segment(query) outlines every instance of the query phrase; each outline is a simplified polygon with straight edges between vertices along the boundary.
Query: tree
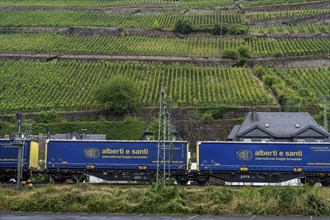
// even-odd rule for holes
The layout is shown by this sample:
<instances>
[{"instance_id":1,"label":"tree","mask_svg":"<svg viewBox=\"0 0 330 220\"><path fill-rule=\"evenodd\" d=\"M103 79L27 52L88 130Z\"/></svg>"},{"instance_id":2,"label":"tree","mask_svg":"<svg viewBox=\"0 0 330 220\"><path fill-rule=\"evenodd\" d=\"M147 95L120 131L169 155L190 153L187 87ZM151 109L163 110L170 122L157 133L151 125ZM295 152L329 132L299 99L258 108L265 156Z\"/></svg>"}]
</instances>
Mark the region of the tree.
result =
<instances>
[{"instance_id":1,"label":"tree","mask_svg":"<svg viewBox=\"0 0 330 220\"><path fill-rule=\"evenodd\" d=\"M138 91L132 82L128 79L122 76L115 76L107 83L97 87L94 92L95 98L99 103L104 105L108 109L118 114L124 114L128 112L133 111L136 107L138 102L137 102L139 95Z\"/></svg>"},{"instance_id":2,"label":"tree","mask_svg":"<svg viewBox=\"0 0 330 220\"><path fill-rule=\"evenodd\" d=\"M177 20L176 21L174 26L174 30L177 32L183 33L186 34L184 33L189 33L193 31L193 26L191 20L187 19L179 19Z\"/></svg>"},{"instance_id":3,"label":"tree","mask_svg":"<svg viewBox=\"0 0 330 220\"><path fill-rule=\"evenodd\" d=\"M263 79L263 76L266 75L267 71L261 66L258 65L253 68L254 73L259 79Z\"/></svg>"},{"instance_id":4,"label":"tree","mask_svg":"<svg viewBox=\"0 0 330 220\"><path fill-rule=\"evenodd\" d=\"M241 45L238 49L239 53L241 57L250 58L251 56L251 51L249 46L247 45Z\"/></svg>"},{"instance_id":5,"label":"tree","mask_svg":"<svg viewBox=\"0 0 330 220\"><path fill-rule=\"evenodd\" d=\"M225 49L223 52L222 58L227 58L235 60L239 60L240 56L238 51L234 49Z\"/></svg>"}]
</instances>

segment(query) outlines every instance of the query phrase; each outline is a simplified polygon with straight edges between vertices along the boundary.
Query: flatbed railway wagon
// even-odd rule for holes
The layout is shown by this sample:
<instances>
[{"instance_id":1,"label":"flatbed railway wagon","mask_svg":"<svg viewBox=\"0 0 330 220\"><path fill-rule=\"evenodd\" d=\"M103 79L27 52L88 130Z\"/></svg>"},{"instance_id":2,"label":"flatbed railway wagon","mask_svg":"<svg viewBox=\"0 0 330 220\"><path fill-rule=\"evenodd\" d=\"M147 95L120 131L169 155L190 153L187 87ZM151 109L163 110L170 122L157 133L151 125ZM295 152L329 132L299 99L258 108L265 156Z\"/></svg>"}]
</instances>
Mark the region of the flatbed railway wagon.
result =
<instances>
[{"instance_id":1,"label":"flatbed railway wagon","mask_svg":"<svg viewBox=\"0 0 330 220\"><path fill-rule=\"evenodd\" d=\"M51 140L47 140L45 158L45 169L55 182L63 182L67 179L71 179L74 181L80 181L84 179L86 175L92 175L106 180L123 181L148 181L156 179L157 167L158 141L113 141L64 140ZM188 151L188 142L176 141L170 144L165 146L166 154L166 160L168 165L166 168L174 178L181 182L187 181L187 175L186 175L188 163L187 153Z\"/></svg>"},{"instance_id":2,"label":"flatbed railway wagon","mask_svg":"<svg viewBox=\"0 0 330 220\"><path fill-rule=\"evenodd\" d=\"M0 181L3 182L9 181L12 178L17 178L17 166L18 150L18 146L14 145L10 140L5 139L1 139L0 142ZM38 164L39 144L36 142L31 140L27 140L24 142L23 157L22 176L22 180L28 180L32 171L38 170Z\"/></svg>"},{"instance_id":3,"label":"flatbed railway wagon","mask_svg":"<svg viewBox=\"0 0 330 220\"><path fill-rule=\"evenodd\" d=\"M221 179L230 182L263 182L274 183L286 181L297 178L300 178L303 183L314 184L318 182L325 186L330 186L330 143L255 143L233 142L208 142L198 142L197 147L197 165L198 177L197 181L202 184L207 182L210 177Z\"/></svg>"}]
</instances>

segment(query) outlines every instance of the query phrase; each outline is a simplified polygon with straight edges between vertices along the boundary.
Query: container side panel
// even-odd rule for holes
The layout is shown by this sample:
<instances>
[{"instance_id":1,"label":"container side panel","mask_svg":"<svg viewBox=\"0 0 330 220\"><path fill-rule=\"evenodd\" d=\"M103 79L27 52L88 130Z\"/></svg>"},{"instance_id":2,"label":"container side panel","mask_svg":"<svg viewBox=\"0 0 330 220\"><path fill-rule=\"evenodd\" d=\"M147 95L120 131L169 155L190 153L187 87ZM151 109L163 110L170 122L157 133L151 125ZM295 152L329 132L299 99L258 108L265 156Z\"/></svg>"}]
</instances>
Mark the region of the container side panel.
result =
<instances>
[{"instance_id":1,"label":"container side panel","mask_svg":"<svg viewBox=\"0 0 330 220\"><path fill-rule=\"evenodd\" d=\"M85 168L88 166L93 165L95 169L137 169L141 166L146 166L147 169L157 169L157 158L158 142L144 142L138 141L134 142L130 141L126 142L122 141L118 142L112 141L69 141L49 140L46 153L47 168ZM187 146L187 142L174 142L172 147L166 147L166 160L171 162L171 170L185 170L187 158L186 154Z\"/></svg>"},{"instance_id":2,"label":"container side panel","mask_svg":"<svg viewBox=\"0 0 330 220\"><path fill-rule=\"evenodd\" d=\"M17 167L18 146L13 146L9 140L0 140L0 168L5 168L16 169ZM30 148L30 141L25 141L25 144L23 154L23 168L26 169L29 167L29 160L30 154L29 156Z\"/></svg>"},{"instance_id":3,"label":"container side panel","mask_svg":"<svg viewBox=\"0 0 330 220\"><path fill-rule=\"evenodd\" d=\"M302 168L302 172L330 172L330 144L304 143L297 143L293 144L285 143L241 143L205 142L199 145L199 164L200 170L240 170L241 167L247 167L249 171L292 171L296 168Z\"/></svg>"}]
</instances>

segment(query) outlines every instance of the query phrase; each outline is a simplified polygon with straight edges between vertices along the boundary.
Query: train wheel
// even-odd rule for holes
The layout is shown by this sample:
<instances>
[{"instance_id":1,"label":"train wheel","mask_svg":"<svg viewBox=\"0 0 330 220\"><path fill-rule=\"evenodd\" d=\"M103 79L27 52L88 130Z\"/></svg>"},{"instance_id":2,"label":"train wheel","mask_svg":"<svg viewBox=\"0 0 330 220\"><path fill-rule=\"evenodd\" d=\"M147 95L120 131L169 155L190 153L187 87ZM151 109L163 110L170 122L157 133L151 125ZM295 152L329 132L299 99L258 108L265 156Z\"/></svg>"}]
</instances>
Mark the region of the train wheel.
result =
<instances>
[{"instance_id":1,"label":"train wheel","mask_svg":"<svg viewBox=\"0 0 330 220\"><path fill-rule=\"evenodd\" d=\"M313 186L317 183L319 182L317 178L313 177L307 177L306 179L306 183L311 186Z\"/></svg>"},{"instance_id":2,"label":"train wheel","mask_svg":"<svg viewBox=\"0 0 330 220\"><path fill-rule=\"evenodd\" d=\"M177 184L184 186L187 185L188 181L188 179L184 177L176 177L175 179Z\"/></svg>"},{"instance_id":3,"label":"train wheel","mask_svg":"<svg viewBox=\"0 0 330 220\"><path fill-rule=\"evenodd\" d=\"M182 186L183 186L187 185L188 181L177 181L178 184Z\"/></svg>"},{"instance_id":4,"label":"train wheel","mask_svg":"<svg viewBox=\"0 0 330 220\"><path fill-rule=\"evenodd\" d=\"M81 174L73 174L71 177L72 181L75 183L77 183L82 182L86 180L86 176Z\"/></svg>"},{"instance_id":5,"label":"train wheel","mask_svg":"<svg viewBox=\"0 0 330 220\"><path fill-rule=\"evenodd\" d=\"M326 181L322 182L321 181L322 186L326 187L330 186L330 182Z\"/></svg>"},{"instance_id":6,"label":"train wheel","mask_svg":"<svg viewBox=\"0 0 330 220\"><path fill-rule=\"evenodd\" d=\"M308 184L307 183L306 178L300 178L300 183L304 185Z\"/></svg>"},{"instance_id":7,"label":"train wheel","mask_svg":"<svg viewBox=\"0 0 330 220\"><path fill-rule=\"evenodd\" d=\"M50 178L50 182L60 183L64 183L66 180L66 178L61 175L51 175Z\"/></svg>"},{"instance_id":8,"label":"train wheel","mask_svg":"<svg viewBox=\"0 0 330 220\"><path fill-rule=\"evenodd\" d=\"M11 178L7 176L3 175L0 175L0 182L8 182Z\"/></svg>"},{"instance_id":9,"label":"train wheel","mask_svg":"<svg viewBox=\"0 0 330 220\"><path fill-rule=\"evenodd\" d=\"M207 176L198 176L197 181L197 182L199 186L204 186L210 178Z\"/></svg>"},{"instance_id":10,"label":"train wheel","mask_svg":"<svg viewBox=\"0 0 330 220\"><path fill-rule=\"evenodd\" d=\"M206 182L202 181L197 181L198 186L205 186L206 184Z\"/></svg>"}]
</instances>

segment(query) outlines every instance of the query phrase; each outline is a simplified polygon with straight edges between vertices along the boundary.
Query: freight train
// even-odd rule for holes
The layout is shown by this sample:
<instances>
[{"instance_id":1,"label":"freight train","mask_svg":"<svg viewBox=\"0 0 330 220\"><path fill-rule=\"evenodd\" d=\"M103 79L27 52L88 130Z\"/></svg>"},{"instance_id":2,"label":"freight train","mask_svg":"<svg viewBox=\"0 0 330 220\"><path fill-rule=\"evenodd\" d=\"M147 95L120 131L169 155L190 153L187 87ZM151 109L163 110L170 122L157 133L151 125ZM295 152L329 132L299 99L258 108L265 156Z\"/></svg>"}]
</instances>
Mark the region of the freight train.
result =
<instances>
[{"instance_id":1,"label":"freight train","mask_svg":"<svg viewBox=\"0 0 330 220\"><path fill-rule=\"evenodd\" d=\"M0 140L0 181L4 182L16 177L17 169L18 146L14 144L9 140ZM27 140L23 142L23 146L24 144L22 159L23 159L22 174L22 180L28 180L32 171L37 171L38 169L39 148L39 144L36 142L31 140Z\"/></svg>"},{"instance_id":2,"label":"freight train","mask_svg":"<svg viewBox=\"0 0 330 220\"><path fill-rule=\"evenodd\" d=\"M197 165L196 169L191 169L190 165L189 148L188 142L180 141L175 141L164 147L167 153L165 157L166 169L178 183L184 185L189 181L195 182L199 185L204 185L212 178L219 179L230 182L263 182L274 183L286 181L291 179L300 178L302 182L310 184L320 183L325 186L330 185L330 143L270 143L218 142L198 142L196 147ZM107 180L142 181L151 181L156 180L158 141L117 141L57 140L49 139L46 145L44 157L38 157L38 144L33 141L25 141L23 179L28 179L31 173L37 173L48 174L55 182L63 182L70 178L75 182L84 180L87 175L95 176ZM17 161L17 149L9 145L9 141L1 140L0 145L0 177L3 182L15 176ZM42 160L44 165L36 167L38 161Z\"/></svg>"}]
</instances>

